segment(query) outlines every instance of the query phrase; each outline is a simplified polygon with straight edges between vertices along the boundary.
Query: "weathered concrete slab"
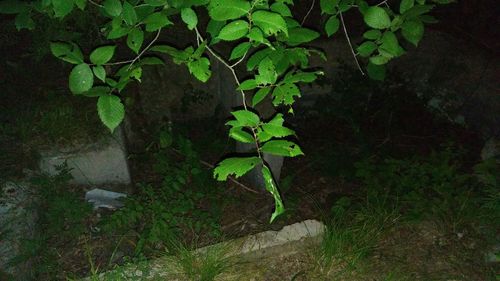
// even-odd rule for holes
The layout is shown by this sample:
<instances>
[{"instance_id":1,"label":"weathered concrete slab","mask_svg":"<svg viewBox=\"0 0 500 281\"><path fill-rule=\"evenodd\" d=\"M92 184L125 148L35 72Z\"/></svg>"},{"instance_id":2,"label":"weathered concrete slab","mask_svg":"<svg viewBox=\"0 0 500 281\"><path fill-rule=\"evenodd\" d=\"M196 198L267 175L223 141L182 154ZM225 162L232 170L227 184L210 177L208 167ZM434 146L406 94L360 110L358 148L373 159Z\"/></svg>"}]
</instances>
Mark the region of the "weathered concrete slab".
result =
<instances>
[{"instance_id":1,"label":"weathered concrete slab","mask_svg":"<svg viewBox=\"0 0 500 281\"><path fill-rule=\"evenodd\" d=\"M29 280L32 274L29 262L22 263L12 266L9 263L11 259L22 253L22 242L28 239L33 239L35 235L35 224L37 215L33 207L36 196L34 196L29 186L23 183L8 182L0 186L0 273L4 272L13 276L16 276L16 280L22 281Z\"/></svg>"},{"instance_id":2,"label":"weathered concrete slab","mask_svg":"<svg viewBox=\"0 0 500 281\"><path fill-rule=\"evenodd\" d=\"M122 184L130 184L131 180L127 160L127 152L123 135L121 129L117 129L114 134L95 144L89 144L78 147L66 148L55 148L49 151L41 152L41 158L39 165L41 172L50 175L54 175L58 174L57 167L66 162L71 171L73 178L73 183L87 185Z\"/></svg>"},{"instance_id":3,"label":"weathered concrete slab","mask_svg":"<svg viewBox=\"0 0 500 281\"><path fill-rule=\"evenodd\" d=\"M301 222L286 226L279 231L268 231L213 245L197 249L193 252L200 255L218 253L231 267L219 275L215 280L266 280L258 278L263 271L259 269L267 264L272 264L271 259L284 257L294 255L320 242L324 230L324 226L321 222L314 220L308 220ZM100 274L98 280L177 280L187 280L182 271L176 263L176 257L167 256L152 261L148 263L139 264L122 268L109 272ZM84 280L92 280L88 278Z\"/></svg>"}]
</instances>

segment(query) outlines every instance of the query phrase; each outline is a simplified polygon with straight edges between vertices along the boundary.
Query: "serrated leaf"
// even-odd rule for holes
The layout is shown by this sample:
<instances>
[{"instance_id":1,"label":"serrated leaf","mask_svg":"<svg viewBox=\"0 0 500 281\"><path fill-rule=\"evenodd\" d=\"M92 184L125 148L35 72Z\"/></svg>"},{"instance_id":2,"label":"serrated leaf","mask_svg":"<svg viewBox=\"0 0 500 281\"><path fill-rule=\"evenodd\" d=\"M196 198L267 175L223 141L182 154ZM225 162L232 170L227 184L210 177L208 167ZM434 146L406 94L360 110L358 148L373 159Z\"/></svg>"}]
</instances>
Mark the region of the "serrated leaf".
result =
<instances>
[{"instance_id":1,"label":"serrated leaf","mask_svg":"<svg viewBox=\"0 0 500 281\"><path fill-rule=\"evenodd\" d=\"M327 21L325 24L325 30L327 34L328 38L329 37L334 34L339 30L340 24L340 20L335 16L331 16Z\"/></svg>"},{"instance_id":2,"label":"serrated leaf","mask_svg":"<svg viewBox=\"0 0 500 281\"><path fill-rule=\"evenodd\" d=\"M364 15L364 20L366 24L370 27L378 29L382 29L389 28L391 24L391 21L389 16L386 11L382 8L377 6L373 6L373 7L368 8L365 14Z\"/></svg>"},{"instance_id":3,"label":"serrated leaf","mask_svg":"<svg viewBox=\"0 0 500 281\"><path fill-rule=\"evenodd\" d=\"M424 24L419 20L408 20L410 21L405 21L402 26L402 34L404 38L415 46L418 46L418 44L422 38L424 34Z\"/></svg>"},{"instance_id":4,"label":"serrated leaf","mask_svg":"<svg viewBox=\"0 0 500 281\"><path fill-rule=\"evenodd\" d=\"M219 181L223 181L227 179L227 177L233 174L236 177L240 177L242 176L251 170L262 161L259 157L235 157L233 158L228 158L222 161L215 167L214 172L214 178Z\"/></svg>"},{"instance_id":5,"label":"serrated leaf","mask_svg":"<svg viewBox=\"0 0 500 281\"><path fill-rule=\"evenodd\" d=\"M271 89L270 87L266 87L258 90L255 94L252 99L252 104L254 108L257 104L258 104L270 93Z\"/></svg>"},{"instance_id":6,"label":"serrated leaf","mask_svg":"<svg viewBox=\"0 0 500 281\"><path fill-rule=\"evenodd\" d=\"M238 44L231 52L229 60L233 60L238 59L242 57L247 53L251 46L251 43L249 42L243 42L239 44Z\"/></svg>"},{"instance_id":7,"label":"serrated leaf","mask_svg":"<svg viewBox=\"0 0 500 281\"><path fill-rule=\"evenodd\" d=\"M276 82L278 75L276 72L275 67L271 59L267 57L262 60L259 64L258 69L258 75L256 75L256 79L255 80L257 84L262 85L274 84Z\"/></svg>"},{"instance_id":8,"label":"serrated leaf","mask_svg":"<svg viewBox=\"0 0 500 281\"><path fill-rule=\"evenodd\" d=\"M229 132L229 136L234 139L240 142L247 143L254 143L255 141L252 135L247 132L243 130L243 127L232 127Z\"/></svg>"},{"instance_id":9,"label":"serrated leaf","mask_svg":"<svg viewBox=\"0 0 500 281\"><path fill-rule=\"evenodd\" d=\"M274 35L278 33L278 32L282 32L286 35L288 35L287 25L284 19L280 14L267 11L259 10L254 12L253 11L251 18L255 25L262 29L265 34L270 35Z\"/></svg>"},{"instance_id":10,"label":"serrated leaf","mask_svg":"<svg viewBox=\"0 0 500 281\"><path fill-rule=\"evenodd\" d=\"M269 168L268 169L267 164L264 164L262 168L262 173L265 185L266 190L270 193L271 193L274 199L275 203L275 210L271 216L270 220L270 224L271 223L280 215L284 213L285 209L281 197L277 188L271 172Z\"/></svg>"},{"instance_id":11,"label":"serrated leaf","mask_svg":"<svg viewBox=\"0 0 500 281\"><path fill-rule=\"evenodd\" d=\"M271 11L281 14L284 17L292 17L292 14L289 8L286 4L278 2L274 3L270 6Z\"/></svg>"},{"instance_id":12,"label":"serrated leaf","mask_svg":"<svg viewBox=\"0 0 500 281\"><path fill-rule=\"evenodd\" d=\"M197 26L198 22L198 18L194 10L190 8L184 8L182 9L181 10L181 17L184 22L185 23L186 23L189 30L192 30Z\"/></svg>"},{"instance_id":13,"label":"serrated leaf","mask_svg":"<svg viewBox=\"0 0 500 281\"><path fill-rule=\"evenodd\" d=\"M87 91L92 88L94 80L93 79L93 73L91 69L88 64L83 63L74 67L71 72L69 76L69 87L72 93L76 94L80 94Z\"/></svg>"},{"instance_id":14,"label":"serrated leaf","mask_svg":"<svg viewBox=\"0 0 500 281\"><path fill-rule=\"evenodd\" d=\"M172 23L165 14L160 12L156 12L148 16L144 19L144 23L146 24L146 31L149 32L157 31L157 30L162 28L168 25L172 24Z\"/></svg>"},{"instance_id":15,"label":"serrated leaf","mask_svg":"<svg viewBox=\"0 0 500 281\"><path fill-rule=\"evenodd\" d=\"M246 110L237 110L239 111L234 111L230 113L236 118L236 120L241 127L255 127L259 124L260 120L260 117L256 114L250 111Z\"/></svg>"},{"instance_id":16,"label":"serrated leaf","mask_svg":"<svg viewBox=\"0 0 500 281\"><path fill-rule=\"evenodd\" d=\"M74 0L52 0L52 3L55 17L62 18L67 15L73 10L74 4Z\"/></svg>"},{"instance_id":17,"label":"serrated leaf","mask_svg":"<svg viewBox=\"0 0 500 281\"><path fill-rule=\"evenodd\" d=\"M99 97L97 104L98 115L105 126L110 129L112 133L114 130L122 121L124 119L125 111L124 107L119 97L112 95L105 95Z\"/></svg>"},{"instance_id":18,"label":"serrated leaf","mask_svg":"<svg viewBox=\"0 0 500 281\"><path fill-rule=\"evenodd\" d=\"M123 19L127 25L132 26L136 24L138 20L137 14L134 7L128 1L124 1L123 6L123 13L122 15Z\"/></svg>"},{"instance_id":19,"label":"serrated leaf","mask_svg":"<svg viewBox=\"0 0 500 281\"><path fill-rule=\"evenodd\" d=\"M290 141L284 140L272 140L265 143L264 144L261 148L262 152L280 156L291 157L295 157L301 155L303 155L303 153L298 145Z\"/></svg>"},{"instance_id":20,"label":"serrated leaf","mask_svg":"<svg viewBox=\"0 0 500 281\"><path fill-rule=\"evenodd\" d=\"M378 48L377 44L371 41L365 41L356 49L360 56L364 57L368 57L369 56Z\"/></svg>"},{"instance_id":21,"label":"serrated leaf","mask_svg":"<svg viewBox=\"0 0 500 281\"><path fill-rule=\"evenodd\" d=\"M188 68L190 72L191 73L199 80L203 82L207 82L211 75L210 66L210 62L207 58L203 57L200 58L200 59L188 62Z\"/></svg>"},{"instance_id":22,"label":"serrated leaf","mask_svg":"<svg viewBox=\"0 0 500 281\"><path fill-rule=\"evenodd\" d=\"M137 54L138 54L144 40L144 33L141 28L137 27L132 29L129 33L127 37L127 42L126 40L127 45L131 50Z\"/></svg>"},{"instance_id":23,"label":"serrated leaf","mask_svg":"<svg viewBox=\"0 0 500 281\"><path fill-rule=\"evenodd\" d=\"M319 33L313 30L307 28L297 27L289 29L288 33L288 37L286 41L290 46L295 46L312 41L318 38L320 35Z\"/></svg>"},{"instance_id":24,"label":"serrated leaf","mask_svg":"<svg viewBox=\"0 0 500 281\"><path fill-rule=\"evenodd\" d=\"M90 60L93 64L100 65L107 63L113 57L115 50L116 46L112 45L114 46L104 46L96 48L90 55Z\"/></svg>"},{"instance_id":25,"label":"serrated leaf","mask_svg":"<svg viewBox=\"0 0 500 281\"><path fill-rule=\"evenodd\" d=\"M400 4L400 13L402 14L406 12L408 10L414 6L414 4L415 0L402 0Z\"/></svg>"},{"instance_id":26,"label":"serrated leaf","mask_svg":"<svg viewBox=\"0 0 500 281\"><path fill-rule=\"evenodd\" d=\"M102 4L104 9L110 16L115 17L119 16L122 12L122 5L120 0L105 0ZM67 0L62 0L65 1Z\"/></svg>"},{"instance_id":27,"label":"serrated leaf","mask_svg":"<svg viewBox=\"0 0 500 281\"><path fill-rule=\"evenodd\" d=\"M102 81L105 82L106 76L106 72L104 67L100 65L96 66L93 66L92 69L95 76Z\"/></svg>"},{"instance_id":28,"label":"serrated leaf","mask_svg":"<svg viewBox=\"0 0 500 281\"><path fill-rule=\"evenodd\" d=\"M211 0L208 8L209 16L214 20L219 21L223 21L235 19L239 18L249 12L251 8L250 2L242 0Z\"/></svg>"},{"instance_id":29,"label":"serrated leaf","mask_svg":"<svg viewBox=\"0 0 500 281\"><path fill-rule=\"evenodd\" d=\"M280 138L292 135L296 134L295 133L294 131L279 124L271 123L266 123L268 124L263 124L262 127L264 131L265 132L273 137Z\"/></svg>"},{"instance_id":30,"label":"serrated leaf","mask_svg":"<svg viewBox=\"0 0 500 281\"><path fill-rule=\"evenodd\" d=\"M243 37L248 33L249 29L249 23L243 20L237 20L228 24L221 29L217 38L227 41L231 41L239 39Z\"/></svg>"},{"instance_id":31,"label":"serrated leaf","mask_svg":"<svg viewBox=\"0 0 500 281\"><path fill-rule=\"evenodd\" d=\"M294 84L292 83L284 83L286 84L279 85L274 89L273 94L274 99L273 100L273 104L276 106L280 104L289 105L293 104L294 102L294 97L300 97L300 91L298 87Z\"/></svg>"}]
</instances>

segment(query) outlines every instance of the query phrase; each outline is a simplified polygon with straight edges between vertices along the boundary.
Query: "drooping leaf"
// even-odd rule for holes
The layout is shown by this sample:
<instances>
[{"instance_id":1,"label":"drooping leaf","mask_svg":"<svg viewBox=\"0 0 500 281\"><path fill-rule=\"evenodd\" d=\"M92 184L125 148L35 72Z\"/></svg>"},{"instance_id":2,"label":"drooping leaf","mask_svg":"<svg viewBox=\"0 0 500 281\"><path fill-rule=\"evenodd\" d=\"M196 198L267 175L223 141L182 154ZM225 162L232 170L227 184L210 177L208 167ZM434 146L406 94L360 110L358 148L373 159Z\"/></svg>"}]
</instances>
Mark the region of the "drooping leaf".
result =
<instances>
[{"instance_id":1,"label":"drooping leaf","mask_svg":"<svg viewBox=\"0 0 500 281\"><path fill-rule=\"evenodd\" d=\"M288 33L288 37L286 41L290 46L296 46L305 43L307 43L316 39L321 35L317 32L308 28L296 27L297 28L293 28L289 29Z\"/></svg>"},{"instance_id":2,"label":"drooping leaf","mask_svg":"<svg viewBox=\"0 0 500 281\"><path fill-rule=\"evenodd\" d=\"M320 0L320 5L321 11L323 14L327 14L332 15L337 13L337 6L340 0Z\"/></svg>"},{"instance_id":3,"label":"drooping leaf","mask_svg":"<svg viewBox=\"0 0 500 281\"><path fill-rule=\"evenodd\" d=\"M223 21L235 19L239 18L249 12L251 8L250 2L242 0L211 0L208 8L209 16L214 20L219 21Z\"/></svg>"},{"instance_id":4,"label":"drooping leaf","mask_svg":"<svg viewBox=\"0 0 500 281\"><path fill-rule=\"evenodd\" d=\"M249 29L249 23L243 20L237 20L228 24L221 29L217 38L227 41L231 41L239 39L243 37L248 33Z\"/></svg>"},{"instance_id":5,"label":"drooping leaf","mask_svg":"<svg viewBox=\"0 0 500 281\"><path fill-rule=\"evenodd\" d=\"M190 8L184 8L182 9L181 10L181 17L184 22L185 23L186 23L189 30L192 30L197 26L198 22L198 18L194 10Z\"/></svg>"},{"instance_id":6,"label":"drooping leaf","mask_svg":"<svg viewBox=\"0 0 500 281\"><path fill-rule=\"evenodd\" d=\"M97 104L98 115L105 126L110 129L112 133L116 127L121 123L123 119L125 114L125 110L123 105L121 102L120 98L114 95L104 95L99 97Z\"/></svg>"},{"instance_id":7,"label":"drooping leaf","mask_svg":"<svg viewBox=\"0 0 500 281\"><path fill-rule=\"evenodd\" d=\"M222 161L218 164L214 170L214 178L219 181L223 181L227 179L227 177L233 174L237 177L241 177L242 176L251 170L262 161L259 157L235 157L233 158L228 158Z\"/></svg>"},{"instance_id":8,"label":"drooping leaf","mask_svg":"<svg viewBox=\"0 0 500 281\"><path fill-rule=\"evenodd\" d=\"M277 187L273 178L272 174L270 170L265 163L262 168L262 173L265 185L266 190L272 194L275 202L275 210L271 216L270 220L270 224L271 223L280 215L285 211L284 205L282 201Z\"/></svg>"},{"instance_id":9,"label":"drooping leaf","mask_svg":"<svg viewBox=\"0 0 500 281\"><path fill-rule=\"evenodd\" d=\"M202 82L207 82L211 75L210 66L210 62L207 58L203 57L193 61L188 62L188 68L190 72L191 73L199 80Z\"/></svg>"},{"instance_id":10,"label":"drooping leaf","mask_svg":"<svg viewBox=\"0 0 500 281\"><path fill-rule=\"evenodd\" d=\"M122 15L123 19L127 25L132 26L136 24L138 20L137 14L134 7L128 1L124 1L123 6L123 10Z\"/></svg>"},{"instance_id":11,"label":"drooping leaf","mask_svg":"<svg viewBox=\"0 0 500 281\"><path fill-rule=\"evenodd\" d=\"M250 111L246 110L237 110L239 111L234 111L230 113L235 117L237 122L238 122L238 126L243 127L255 127L259 124L260 120L260 117L256 114Z\"/></svg>"},{"instance_id":12,"label":"drooping leaf","mask_svg":"<svg viewBox=\"0 0 500 281\"><path fill-rule=\"evenodd\" d=\"M92 71L88 64L83 63L74 67L71 72L69 76L69 87L72 93L76 94L80 94L87 91L92 88L94 80L93 77L94 76Z\"/></svg>"},{"instance_id":13,"label":"drooping leaf","mask_svg":"<svg viewBox=\"0 0 500 281\"><path fill-rule=\"evenodd\" d=\"M229 134L230 137L240 142L247 143L251 143L255 142L255 141L252 135L247 132L243 130L243 127L234 127L230 129Z\"/></svg>"},{"instance_id":14,"label":"drooping leaf","mask_svg":"<svg viewBox=\"0 0 500 281\"><path fill-rule=\"evenodd\" d=\"M100 65L107 63L113 56L115 51L116 46L112 45L113 46L104 46L96 48L90 55L90 60L93 64Z\"/></svg>"},{"instance_id":15,"label":"drooping leaf","mask_svg":"<svg viewBox=\"0 0 500 281\"><path fill-rule=\"evenodd\" d=\"M369 8L368 9L364 15L364 20L366 24L370 27L377 29L384 29L390 27L391 23L390 17L389 16L386 11L382 8L377 6L373 6Z\"/></svg>"}]
</instances>

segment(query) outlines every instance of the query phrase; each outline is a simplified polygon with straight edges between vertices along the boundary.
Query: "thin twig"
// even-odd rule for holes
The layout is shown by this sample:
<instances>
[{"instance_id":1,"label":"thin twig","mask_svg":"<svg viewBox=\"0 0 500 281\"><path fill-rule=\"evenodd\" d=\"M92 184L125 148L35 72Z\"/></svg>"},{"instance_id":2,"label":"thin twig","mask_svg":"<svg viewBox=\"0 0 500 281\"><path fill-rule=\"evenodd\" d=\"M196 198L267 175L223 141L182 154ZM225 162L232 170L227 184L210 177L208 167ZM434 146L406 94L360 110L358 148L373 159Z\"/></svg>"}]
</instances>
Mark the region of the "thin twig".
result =
<instances>
[{"instance_id":1,"label":"thin twig","mask_svg":"<svg viewBox=\"0 0 500 281\"><path fill-rule=\"evenodd\" d=\"M304 17L301 23L301 25L303 25L308 17L312 11L315 4L315 0L313 0L311 5L307 13Z\"/></svg>"},{"instance_id":2,"label":"thin twig","mask_svg":"<svg viewBox=\"0 0 500 281\"><path fill-rule=\"evenodd\" d=\"M91 0L88 0L88 2L98 7L102 7L100 8L104 7L104 6L95 2Z\"/></svg>"},{"instance_id":3,"label":"thin twig","mask_svg":"<svg viewBox=\"0 0 500 281\"><path fill-rule=\"evenodd\" d=\"M241 84L233 67L228 63L219 55L213 50L208 46L206 46L206 49L218 60L229 69L233 76L238 87L239 88ZM255 129L251 127L251 131L254 138L257 152L260 159L263 159L261 154L260 147L258 141L257 135ZM243 90L240 89L240 94L241 92L243 106L245 110L249 110L246 102L246 96ZM199 30L195 27L195 31L197 35L197 36L201 41L205 41L199 32Z\"/></svg>"},{"instance_id":4,"label":"thin twig","mask_svg":"<svg viewBox=\"0 0 500 281\"><path fill-rule=\"evenodd\" d=\"M243 59L245 59L248 52L248 50L247 50L242 57L242 58L233 64L232 63L231 68L234 68L235 67L243 61L245 60Z\"/></svg>"},{"instance_id":5,"label":"thin twig","mask_svg":"<svg viewBox=\"0 0 500 281\"><path fill-rule=\"evenodd\" d=\"M365 75L357 58L357 56L354 50L348 33L346 27L342 13L343 12L339 12L339 14L344 33L353 56L357 66L359 70L363 76Z\"/></svg>"},{"instance_id":6,"label":"thin twig","mask_svg":"<svg viewBox=\"0 0 500 281\"><path fill-rule=\"evenodd\" d=\"M158 39L161 33L161 28L160 28L157 33L154 39L139 53L137 57L133 59L129 67L128 68L129 71L130 69L137 60L153 45Z\"/></svg>"}]
</instances>

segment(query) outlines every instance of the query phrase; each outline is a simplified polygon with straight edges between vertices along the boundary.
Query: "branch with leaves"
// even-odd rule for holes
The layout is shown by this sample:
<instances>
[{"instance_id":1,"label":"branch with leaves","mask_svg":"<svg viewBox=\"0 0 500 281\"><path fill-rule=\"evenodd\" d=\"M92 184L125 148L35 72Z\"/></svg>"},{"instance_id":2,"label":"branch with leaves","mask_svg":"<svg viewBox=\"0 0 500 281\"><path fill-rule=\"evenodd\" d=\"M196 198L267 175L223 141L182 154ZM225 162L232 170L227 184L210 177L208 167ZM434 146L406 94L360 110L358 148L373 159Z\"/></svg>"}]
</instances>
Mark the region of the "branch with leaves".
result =
<instances>
[{"instance_id":1,"label":"branch with leaves","mask_svg":"<svg viewBox=\"0 0 500 281\"><path fill-rule=\"evenodd\" d=\"M78 9L82 10L97 9L105 22L101 27L109 43L95 48L86 58L78 45L72 42L53 42L50 47L54 56L74 66L69 75L69 88L72 94L97 98L97 108L100 119L112 131L123 121L125 110L121 100L122 92L130 82L141 81L143 66L164 64L163 60L153 54L167 54L177 65L185 65L194 78L206 83L212 74L210 57L217 60L231 72L243 101L243 109L231 112L233 119L226 124L229 128L229 136L238 142L255 144L253 155L227 158L218 163L214 170L214 177L219 180L242 176L256 167L260 167L266 189L275 200L275 210L271 217L271 222L285 210L277 185L267 164L263 159L264 153L287 157L295 157L304 154L299 146L294 142L295 132L283 124L287 113L278 113L269 120L263 119L255 107L262 102L269 102L281 112L293 113L293 104L301 95L301 84L313 83L323 72L310 70L309 61L310 55L318 55L326 60L324 53L304 46L321 36L320 32L303 26L306 19L318 5L313 1L301 23L293 15L293 0L102 0L34 0L30 1L12 0L0 0L0 13L16 15L14 23L18 29L32 29L36 26L32 15L43 14L49 17L61 19ZM429 13L436 4L446 4L452 0L401 0L395 10L384 1L371 5L366 0L319 0L319 8L325 20L324 31L327 37L335 35L341 26L359 70L373 79L383 80L385 76L385 64L405 53L401 38L416 47L424 35L424 25L436 21ZM194 32L197 44L183 49L158 43L162 29L175 28L186 28ZM350 38L344 17L350 11L359 11L367 28L361 40ZM131 59L113 61L116 49L124 45L119 43L123 38L132 55ZM231 42L236 43L227 59L216 52L214 46ZM248 79L243 81L239 80L235 67L245 63ZM199 17L209 18L207 26L200 26ZM144 40L149 36L154 38L144 47ZM181 25L174 23L179 17Z\"/></svg>"}]
</instances>

